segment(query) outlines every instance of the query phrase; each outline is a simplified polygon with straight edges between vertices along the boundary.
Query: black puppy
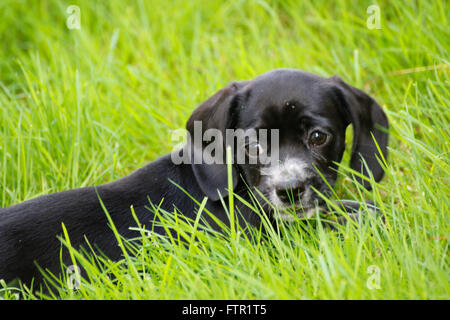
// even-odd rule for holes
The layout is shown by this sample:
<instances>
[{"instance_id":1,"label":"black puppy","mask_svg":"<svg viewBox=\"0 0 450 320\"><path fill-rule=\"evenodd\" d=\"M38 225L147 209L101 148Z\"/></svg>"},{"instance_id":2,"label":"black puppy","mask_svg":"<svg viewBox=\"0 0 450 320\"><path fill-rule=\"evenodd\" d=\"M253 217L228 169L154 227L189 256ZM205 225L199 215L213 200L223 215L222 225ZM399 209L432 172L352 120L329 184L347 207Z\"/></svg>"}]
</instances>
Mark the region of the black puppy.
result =
<instances>
[{"instance_id":1,"label":"black puppy","mask_svg":"<svg viewBox=\"0 0 450 320\"><path fill-rule=\"evenodd\" d=\"M193 113L186 126L191 136L195 135L196 124L201 124L201 135L209 129L216 129L225 136L227 129L266 129L271 133L278 132L277 151L272 143L263 144L259 139L243 142L247 160L252 152L278 155L277 160L264 163L241 163L234 161L232 172L234 192L250 202L248 188L253 189L261 201L269 200L272 205L263 205L269 216L288 207L297 208L300 216L322 201L312 188L326 194L329 190L321 175L333 186L337 173L336 163L340 162L345 148L345 129L350 123L354 127L354 137L350 167L368 176L364 161L377 182L385 174L377 159L379 155L372 134L386 158L388 135L388 120L380 107L368 94L345 83L338 77L325 78L298 70L278 69L264 74L250 81L233 82L202 103ZM129 229L135 225L130 209L132 204L139 220L147 226L155 214L148 210L149 199L169 212L175 207L187 217L194 219L198 206L172 182L184 188L193 197L200 200L208 196L207 209L223 222L229 224L228 218L219 197L227 197L227 166L224 162L209 163L192 161L199 146L190 139L183 149L160 158L126 177L104 185L60 192L40 197L0 210L0 278L8 282L17 277L27 284L34 278L37 284L43 279L35 264L56 274L61 272L60 259L62 222L66 227L73 247L78 248L86 243L84 238L112 259L120 259L121 252L99 200L100 196L119 233L126 237L136 236L136 232ZM240 205L241 216L239 223L247 222L253 225L260 223L259 216L245 206ZM66 249L61 257L66 266L71 263ZM174 158L184 157L190 161L175 163ZM217 226L209 216L205 218L211 225ZM199 149L205 149L207 145L203 139ZM371 187L367 182L363 182L366 187ZM156 227L155 232L164 232Z\"/></svg>"}]
</instances>

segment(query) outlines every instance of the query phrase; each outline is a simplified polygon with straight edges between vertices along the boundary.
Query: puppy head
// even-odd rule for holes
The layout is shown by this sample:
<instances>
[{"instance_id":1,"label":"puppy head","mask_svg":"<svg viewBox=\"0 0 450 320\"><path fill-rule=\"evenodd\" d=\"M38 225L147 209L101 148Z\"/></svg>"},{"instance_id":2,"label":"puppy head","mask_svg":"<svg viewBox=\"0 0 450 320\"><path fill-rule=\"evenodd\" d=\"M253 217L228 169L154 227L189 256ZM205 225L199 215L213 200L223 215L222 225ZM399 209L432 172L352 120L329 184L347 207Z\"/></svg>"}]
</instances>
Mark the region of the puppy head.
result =
<instances>
[{"instance_id":1,"label":"puppy head","mask_svg":"<svg viewBox=\"0 0 450 320\"><path fill-rule=\"evenodd\" d=\"M298 70L286 69L279 69L264 74L250 81L233 82L207 100L194 111L187 124L188 131L193 135L195 122L202 124L202 132L213 128L221 132L223 137L227 137L228 130L242 129L245 133L254 130L257 134L256 138L251 139L247 137L233 146L233 188L242 177L247 185L260 191L272 204L281 209L294 206L305 209L311 208L320 198L313 189L327 194L329 188L323 178L332 186L336 180L337 172L336 163L341 160L345 147L345 129L351 123L354 128L354 137L351 160L351 168L368 176L364 161L377 182L383 177L384 172L377 159L378 150L372 136L376 139L382 153L386 158L388 136L384 128L388 129L388 121L380 106L366 93L347 84L337 77L325 78ZM224 158L222 162L193 164L193 171L202 190L212 201L219 200L219 193L226 197L227 179L227 168ZM252 150L255 156L265 153L272 161L250 161ZM245 150L245 163L237 161L237 147ZM263 142L259 133L265 130L269 137L276 136L276 141L270 138ZM223 146L231 145L229 140L223 139ZM370 184L364 183L365 187L369 188ZM203 143L201 149L208 145Z\"/></svg>"}]
</instances>

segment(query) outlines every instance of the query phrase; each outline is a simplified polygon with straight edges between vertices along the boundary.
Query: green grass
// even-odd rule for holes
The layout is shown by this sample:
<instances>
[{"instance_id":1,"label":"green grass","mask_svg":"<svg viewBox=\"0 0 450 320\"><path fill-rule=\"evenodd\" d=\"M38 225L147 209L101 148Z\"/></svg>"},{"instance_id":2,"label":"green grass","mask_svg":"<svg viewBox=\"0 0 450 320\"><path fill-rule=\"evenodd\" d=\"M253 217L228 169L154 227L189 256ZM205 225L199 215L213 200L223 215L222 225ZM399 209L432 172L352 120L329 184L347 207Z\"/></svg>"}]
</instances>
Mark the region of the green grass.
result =
<instances>
[{"instance_id":1,"label":"green grass","mask_svg":"<svg viewBox=\"0 0 450 320\"><path fill-rule=\"evenodd\" d=\"M120 244L127 254L121 262L111 262L98 257L86 258L74 251L74 259L88 270L89 277L76 293L66 288L44 297L19 288L0 288L0 295L13 300L19 291L24 298L107 299L448 299L450 290L448 249L450 193L449 128L450 109L449 6L448 1L379 1L382 28L370 30L366 27L367 9L374 1L180 1L28 1L2 0L0 6L0 208L37 196L77 187L101 184L126 175L172 149L171 130L182 128L193 109L206 98L232 80L250 79L263 72L280 67L299 68L325 76L338 74L346 81L367 91L384 107L391 121L389 155L385 179L370 192L357 187L343 167L335 191L341 198L358 200L373 199L382 205L386 223L370 218L359 226L347 225L339 233L303 225L302 221L282 225L280 233L270 230L269 236L255 243L239 235L239 230L215 236L199 231L198 220L186 225L173 214L160 212L169 227L174 227L188 237L187 245L142 231L143 246L136 247L124 239ZM68 30L66 7L75 3L81 8L81 30ZM370 288L374 278L373 270L379 270L379 289ZM101 267L94 267L93 259L102 260ZM345 166L349 156L348 149L343 160Z\"/></svg>"}]
</instances>

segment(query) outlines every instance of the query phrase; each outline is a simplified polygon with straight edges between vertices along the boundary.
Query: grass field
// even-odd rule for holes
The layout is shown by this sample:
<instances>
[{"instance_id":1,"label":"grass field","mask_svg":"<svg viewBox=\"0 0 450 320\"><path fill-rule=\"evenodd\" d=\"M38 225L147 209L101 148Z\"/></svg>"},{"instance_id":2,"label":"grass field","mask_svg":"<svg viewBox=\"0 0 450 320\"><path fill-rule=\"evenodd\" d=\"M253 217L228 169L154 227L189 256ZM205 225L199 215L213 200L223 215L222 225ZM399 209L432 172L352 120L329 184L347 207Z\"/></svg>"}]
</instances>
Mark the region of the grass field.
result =
<instances>
[{"instance_id":1,"label":"grass field","mask_svg":"<svg viewBox=\"0 0 450 320\"><path fill-rule=\"evenodd\" d=\"M449 271L450 137L450 57L449 2L443 0L427 1L179 1L30 1L2 0L0 6L0 208L37 196L77 187L101 184L121 177L172 150L171 132L182 127L193 109L206 98L232 80L249 79L271 69L283 67L303 69L323 76L340 75L345 81L365 90L382 105L390 120L390 138L388 164L385 178L371 192L360 189L347 175L344 167L335 190L341 198L357 200L372 199L380 203L386 218L385 224L370 218L358 227L350 223L338 232L301 226L302 221L284 225L280 233L272 232L268 238L256 244L231 232L227 237L215 237L195 231L198 238L186 247L169 240L143 233L144 244L118 262L104 261L101 269L74 251L74 258L88 270L89 277L82 282L81 289L75 292L66 287L46 296L31 293L25 288L0 286L0 296L13 300L17 292L27 299L52 298L69 299L450 299ZM71 3L80 7L81 29L69 29L66 24L69 14L65 11ZM380 6L380 29L369 29L367 22L371 15L366 9L373 4ZM194 231L192 226L183 226L169 217L167 223L185 232ZM347 149L343 165L350 156Z\"/></svg>"}]
</instances>

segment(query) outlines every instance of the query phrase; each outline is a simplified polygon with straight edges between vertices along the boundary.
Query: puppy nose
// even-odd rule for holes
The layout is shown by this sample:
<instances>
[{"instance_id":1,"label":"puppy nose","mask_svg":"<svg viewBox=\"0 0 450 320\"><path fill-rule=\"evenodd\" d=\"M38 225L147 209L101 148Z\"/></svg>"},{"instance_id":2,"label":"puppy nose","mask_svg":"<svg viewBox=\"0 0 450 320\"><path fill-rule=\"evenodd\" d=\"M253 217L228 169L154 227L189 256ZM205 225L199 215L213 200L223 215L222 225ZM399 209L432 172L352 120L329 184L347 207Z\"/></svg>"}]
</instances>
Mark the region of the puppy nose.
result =
<instances>
[{"instance_id":1,"label":"puppy nose","mask_svg":"<svg viewBox=\"0 0 450 320\"><path fill-rule=\"evenodd\" d=\"M288 203L293 202L297 202L300 196L305 190L305 185L302 181L298 180L293 180L285 182L284 182L277 185L275 189L277 195L282 202Z\"/></svg>"}]
</instances>

